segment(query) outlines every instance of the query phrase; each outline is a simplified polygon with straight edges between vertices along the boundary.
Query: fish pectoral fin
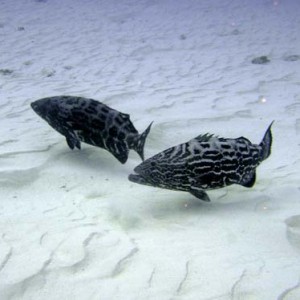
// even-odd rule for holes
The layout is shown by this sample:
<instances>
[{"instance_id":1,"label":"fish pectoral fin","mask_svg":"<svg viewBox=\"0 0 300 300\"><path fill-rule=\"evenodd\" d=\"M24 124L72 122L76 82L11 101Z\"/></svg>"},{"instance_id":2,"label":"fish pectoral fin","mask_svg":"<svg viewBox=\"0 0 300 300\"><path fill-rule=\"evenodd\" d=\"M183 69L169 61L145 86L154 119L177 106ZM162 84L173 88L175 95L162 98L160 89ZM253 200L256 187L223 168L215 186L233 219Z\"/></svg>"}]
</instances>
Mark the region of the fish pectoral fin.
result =
<instances>
[{"instance_id":1,"label":"fish pectoral fin","mask_svg":"<svg viewBox=\"0 0 300 300\"><path fill-rule=\"evenodd\" d=\"M253 187L254 183L255 185L256 178L256 174L255 170L249 173L244 176L239 184L243 186L248 188Z\"/></svg>"},{"instance_id":2,"label":"fish pectoral fin","mask_svg":"<svg viewBox=\"0 0 300 300\"><path fill-rule=\"evenodd\" d=\"M67 136L69 137L66 137L66 141L70 149L73 150L76 146L76 148L81 149L81 145L79 140L71 136Z\"/></svg>"},{"instance_id":3,"label":"fish pectoral fin","mask_svg":"<svg viewBox=\"0 0 300 300\"><path fill-rule=\"evenodd\" d=\"M189 191L192 195L201 200L208 202L210 202L210 199L206 192L201 189L192 186L190 190Z\"/></svg>"}]
</instances>

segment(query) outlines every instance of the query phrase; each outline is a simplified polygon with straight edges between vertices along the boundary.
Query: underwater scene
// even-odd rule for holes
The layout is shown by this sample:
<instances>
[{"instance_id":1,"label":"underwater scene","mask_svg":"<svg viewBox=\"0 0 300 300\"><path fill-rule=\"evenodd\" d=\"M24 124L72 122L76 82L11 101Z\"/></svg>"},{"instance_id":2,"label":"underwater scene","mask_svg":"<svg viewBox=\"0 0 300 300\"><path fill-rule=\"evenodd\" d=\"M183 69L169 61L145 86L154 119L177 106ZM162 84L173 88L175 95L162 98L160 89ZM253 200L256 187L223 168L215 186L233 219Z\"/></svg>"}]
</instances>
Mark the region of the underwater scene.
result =
<instances>
[{"instance_id":1,"label":"underwater scene","mask_svg":"<svg viewBox=\"0 0 300 300\"><path fill-rule=\"evenodd\" d=\"M60 300L65 299L88 300L300 300L300 0L186 0L0 0L0 296L0 300Z\"/></svg>"}]
</instances>

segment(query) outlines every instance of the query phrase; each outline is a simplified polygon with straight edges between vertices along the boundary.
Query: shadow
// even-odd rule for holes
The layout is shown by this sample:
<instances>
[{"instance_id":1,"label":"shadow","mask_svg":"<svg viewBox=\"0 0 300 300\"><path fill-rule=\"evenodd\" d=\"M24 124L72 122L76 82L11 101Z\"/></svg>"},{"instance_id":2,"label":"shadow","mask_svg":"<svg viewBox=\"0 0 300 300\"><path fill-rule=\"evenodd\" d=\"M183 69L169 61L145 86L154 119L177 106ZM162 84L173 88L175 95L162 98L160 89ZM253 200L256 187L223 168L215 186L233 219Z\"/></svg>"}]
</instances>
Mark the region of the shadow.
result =
<instances>
[{"instance_id":1,"label":"shadow","mask_svg":"<svg viewBox=\"0 0 300 300\"><path fill-rule=\"evenodd\" d=\"M196 198L192 195L186 192L167 190L149 187L145 186L143 192L141 187L137 188L135 193L132 185L132 196L129 204L135 203L140 206L142 202L142 207L140 210L140 214L161 221L170 221L175 222L181 219L191 220L201 218L206 218L212 220L220 218L229 220L233 216L246 215L249 213L253 214L258 203L264 196L259 193L255 193L251 194L251 191L245 190L239 190L239 187L231 188L228 192L226 188L214 191L208 191L211 201L212 202L206 202Z\"/></svg>"},{"instance_id":2,"label":"shadow","mask_svg":"<svg viewBox=\"0 0 300 300\"><path fill-rule=\"evenodd\" d=\"M131 165L129 162L130 160L124 165L119 162L114 156L107 151L103 149L87 145L83 145L82 150L76 150L78 149L71 150L66 147L64 149L60 149L49 158L49 163L51 164L60 162L64 164L68 167L78 168L80 170L94 170L92 171L98 170L103 173L110 173L114 172L119 173L129 174L132 170L129 165Z\"/></svg>"},{"instance_id":3,"label":"shadow","mask_svg":"<svg viewBox=\"0 0 300 300\"><path fill-rule=\"evenodd\" d=\"M287 239L291 245L299 250L300 250L300 215L295 215L291 217L290 217L287 219L285 221L287 228L286 232L287 238Z\"/></svg>"}]
</instances>

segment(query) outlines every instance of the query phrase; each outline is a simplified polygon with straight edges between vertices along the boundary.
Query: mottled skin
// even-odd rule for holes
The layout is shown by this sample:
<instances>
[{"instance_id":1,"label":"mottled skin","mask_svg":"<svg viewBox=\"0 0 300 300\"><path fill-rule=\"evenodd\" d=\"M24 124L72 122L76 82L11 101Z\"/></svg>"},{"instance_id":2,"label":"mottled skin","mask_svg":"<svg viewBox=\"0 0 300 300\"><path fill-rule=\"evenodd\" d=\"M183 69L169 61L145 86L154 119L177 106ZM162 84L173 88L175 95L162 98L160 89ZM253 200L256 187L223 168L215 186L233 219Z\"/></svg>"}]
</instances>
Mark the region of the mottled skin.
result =
<instances>
[{"instance_id":1,"label":"mottled skin","mask_svg":"<svg viewBox=\"0 0 300 300\"><path fill-rule=\"evenodd\" d=\"M135 150L140 156L143 161L144 159L143 149L145 141L151 127L152 122L141 136L133 125L128 114L125 114L111 108L106 105L95 100L81 97L65 96L56 96L54 97L44 98L31 103L31 106L35 112L49 123L53 128L66 137L67 144L72 149L76 148L81 149L81 141L107 150L115 156L121 163L125 163L128 158L129 149Z\"/></svg>"},{"instance_id":2,"label":"mottled skin","mask_svg":"<svg viewBox=\"0 0 300 300\"><path fill-rule=\"evenodd\" d=\"M239 184L246 187L253 187L256 177L256 167L265 159L270 155L272 140L271 130L272 122L266 132L262 141L259 145L252 144L249 140L243 137L235 139L218 138L211 135L201 135L190 141L168 149L146 160L134 169L135 173L129 176L129 180L133 182L156 187L189 192L198 198L207 201L211 201L204 190L220 188L234 184Z\"/></svg>"}]
</instances>

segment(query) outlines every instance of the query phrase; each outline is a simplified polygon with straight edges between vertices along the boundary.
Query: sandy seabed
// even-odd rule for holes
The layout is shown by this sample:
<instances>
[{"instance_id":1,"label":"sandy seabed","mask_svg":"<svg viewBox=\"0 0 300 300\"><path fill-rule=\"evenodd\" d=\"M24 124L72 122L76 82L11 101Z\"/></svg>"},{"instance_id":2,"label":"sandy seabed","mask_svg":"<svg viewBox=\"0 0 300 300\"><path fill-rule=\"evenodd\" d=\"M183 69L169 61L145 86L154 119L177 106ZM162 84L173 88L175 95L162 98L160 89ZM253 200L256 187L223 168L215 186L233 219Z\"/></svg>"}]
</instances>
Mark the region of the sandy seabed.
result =
<instances>
[{"instance_id":1,"label":"sandy seabed","mask_svg":"<svg viewBox=\"0 0 300 300\"><path fill-rule=\"evenodd\" d=\"M244 0L188 0L184 1L116 0L47 0L0 0L0 294L0 299L146 299L287 300L300 300L300 65L300 1ZM122 166L109 152L83 144L82 151L69 151L64 139L33 112L29 104L39 98L64 94L95 98L120 111L128 113L140 133L154 120L145 148L146 158L169 147L186 141L202 133L210 132L226 138L244 136L259 144L268 125L274 120L273 132L274 140L271 157L258 167L256 185L251 189L235 186L209 192L212 203L202 202L189 194L137 185L128 181L127 177L141 160L132 150L128 162ZM253 64L252 59L266 55L270 62L264 64Z\"/></svg>"}]
</instances>

